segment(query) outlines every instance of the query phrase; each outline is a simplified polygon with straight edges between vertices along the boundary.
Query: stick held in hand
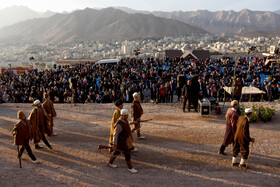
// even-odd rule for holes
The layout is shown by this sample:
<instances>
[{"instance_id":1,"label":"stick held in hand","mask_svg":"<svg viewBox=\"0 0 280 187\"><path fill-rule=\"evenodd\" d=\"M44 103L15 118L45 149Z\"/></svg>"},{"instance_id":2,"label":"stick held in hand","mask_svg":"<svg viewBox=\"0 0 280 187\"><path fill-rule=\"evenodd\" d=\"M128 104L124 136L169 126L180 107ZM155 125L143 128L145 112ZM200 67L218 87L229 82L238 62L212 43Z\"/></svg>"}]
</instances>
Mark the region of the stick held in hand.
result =
<instances>
[{"instance_id":1,"label":"stick held in hand","mask_svg":"<svg viewBox=\"0 0 280 187\"><path fill-rule=\"evenodd\" d=\"M253 141L252 144L248 158L247 165L246 163L245 173L246 171L247 170L250 158L253 147Z\"/></svg>"}]
</instances>

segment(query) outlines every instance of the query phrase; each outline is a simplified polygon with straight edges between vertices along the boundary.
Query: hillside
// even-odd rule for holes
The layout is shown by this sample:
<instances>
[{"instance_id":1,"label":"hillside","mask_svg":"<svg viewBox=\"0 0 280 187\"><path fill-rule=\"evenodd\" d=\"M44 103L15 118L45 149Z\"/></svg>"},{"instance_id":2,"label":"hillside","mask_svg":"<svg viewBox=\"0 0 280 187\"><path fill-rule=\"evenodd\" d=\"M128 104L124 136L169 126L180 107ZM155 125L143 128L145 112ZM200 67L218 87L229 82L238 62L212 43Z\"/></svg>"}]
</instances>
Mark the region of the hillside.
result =
<instances>
[{"instance_id":1,"label":"hillside","mask_svg":"<svg viewBox=\"0 0 280 187\"><path fill-rule=\"evenodd\" d=\"M117 7L122 10L130 13L134 13L139 12L147 14L152 14L156 16L178 20L186 23L200 27L210 32L219 34L224 33L227 35L231 35L247 31L257 31L262 30L266 31L273 30L280 27L280 16L279 12L263 11L253 11L246 9L244 9L238 12L232 10L228 11L220 11L212 12L207 10L187 11L176 11L170 12L156 11L152 12L142 11L138 11L122 7Z\"/></svg>"},{"instance_id":2,"label":"hillside","mask_svg":"<svg viewBox=\"0 0 280 187\"><path fill-rule=\"evenodd\" d=\"M56 14L48 18L32 19L0 29L0 42L7 42L30 41L35 42L42 41L46 42L61 41L68 41L66 42L81 40L100 40L123 39L131 39L147 37L159 37L180 35L203 34L207 33L206 31L200 28L175 20L157 17L153 15L137 14L129 14L117 9L109 8L98 10L87 8L87 9L75 11L69 14Z\"/></svg>"}]
</instances>

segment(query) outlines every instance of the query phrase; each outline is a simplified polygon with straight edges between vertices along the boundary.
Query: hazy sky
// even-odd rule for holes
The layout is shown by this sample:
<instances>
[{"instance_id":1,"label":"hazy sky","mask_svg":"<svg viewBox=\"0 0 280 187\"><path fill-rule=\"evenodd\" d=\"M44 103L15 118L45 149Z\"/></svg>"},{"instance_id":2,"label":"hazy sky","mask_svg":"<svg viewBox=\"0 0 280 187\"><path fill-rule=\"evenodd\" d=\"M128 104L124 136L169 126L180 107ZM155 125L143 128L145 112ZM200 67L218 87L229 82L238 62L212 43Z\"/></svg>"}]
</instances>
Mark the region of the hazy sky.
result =
<instances>
[{"instance_id":1,"label":"hazy sky","mask_svg":"<svg viewBox=\"0 0 280 187\"><path fill-rule=\"evenodd\" d=\"M123 6L134 9L139 10L147 10L151 11L155 10L166 11L172 11L181 10L186 11L206 9L211 11L224 10L232 10L239 11L245 8L253 10L273 11L280 10L280 0L137 0L139 1L131 0L1 0L0 5L0 9L1 9L15 5L21 5L26 6L36 11L44 11L49 10L57 12L68 11L79 9L83 9L87 7L94 8L103 8L113 6Z\"/></svg>"}]
</instances>

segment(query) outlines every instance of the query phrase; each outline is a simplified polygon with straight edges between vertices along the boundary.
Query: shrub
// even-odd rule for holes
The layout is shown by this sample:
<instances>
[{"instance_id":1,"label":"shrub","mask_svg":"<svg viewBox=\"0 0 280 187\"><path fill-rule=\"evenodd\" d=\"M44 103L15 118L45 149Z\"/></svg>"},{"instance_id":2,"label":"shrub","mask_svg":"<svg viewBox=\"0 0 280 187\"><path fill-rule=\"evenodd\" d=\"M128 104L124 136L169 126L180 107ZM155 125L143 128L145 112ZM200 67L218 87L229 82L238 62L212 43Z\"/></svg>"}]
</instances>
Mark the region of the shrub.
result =
<instances>
[{"instance_id":1,"label":"shrub","mask_svg":"<svg viewBox=\"0 0 280 187\"><path fill-rule=\"evenodd\" d=\"M265 121L270 121L275 115L275 111L277 111L273 108L266 107L266 108L262 106L259 108L259 116L262 121L267 122Z\"/></svg>"},{"instance_id":2,"label":"shrub","mask_svg":"<svg viewBox=\"0 0 280 187\"><path fill-rule=\"evenodd\" d=\"M273 108L266 107L253 105L252 109L252 113L250 117L250 121L252 122L256 122L259 118L260 119L265 122L268 121L269 121L274 118L276 110ZM241 113L241 115L245 115L245 107L240 107ZM246 108L248 108L247 106Z\"/></svg>"}]
</instances>

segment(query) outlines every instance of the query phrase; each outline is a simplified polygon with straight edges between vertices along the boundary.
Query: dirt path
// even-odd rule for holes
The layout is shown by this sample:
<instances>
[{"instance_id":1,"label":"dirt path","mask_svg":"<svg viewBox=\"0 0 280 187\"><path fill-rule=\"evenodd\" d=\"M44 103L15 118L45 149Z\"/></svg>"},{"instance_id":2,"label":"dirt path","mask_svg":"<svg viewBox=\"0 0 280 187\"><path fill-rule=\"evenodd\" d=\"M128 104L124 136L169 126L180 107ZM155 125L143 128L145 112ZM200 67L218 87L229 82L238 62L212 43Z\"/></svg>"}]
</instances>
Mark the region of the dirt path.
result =
<instances>
[{"instance_id":1,"label":"dirt path","mask_svg":"<svg viewBox=\"0 0 280 187\"><path fill-rule=\"evenodd\" d=\"M275 119L268 123L259 122L251 124L251 136L256 139L250 165L251 169L246 172L231 166L231 145L226 150L227 156L218 156L217 151L222 142L225 129L225 122L224 115L211 115L207 118L202 118L197 112L183 113L177 106L163 105L143 104L144 114L143 119L153 118L152 122L143 124L142 131L147 140L136 140L135 146L140 150L132 156L132 164L140 173L132 174L127 171L123 155L116 159L116 163L119 167L115 169L110 168L106 165L110 155L107 151L97 152L97 145L102 144L107 146L111 119L114 109L114 104L83 104L72 107L67 104L55 104L58 116L55 120L55 130L59 135L55 137L47 137L54 148L53 152L48 150L44 144L40 143L44 148L40 150L35 150L34 145L30 143L32 149L40 164L36 165L32 163L26 152L23 154L22 167L20 170L16 154L16 148L13 144L13 139L10 133L16 121L16 114L18 110L22 110L27 114L33 107L29 104L0 104L0 186L123 186L280 186L280 116L278 112ZM280 105L274 103L275 107L279 112ZM130 104L125 104L124 108L130 109Z\"/></svg>"}]
</instances>

